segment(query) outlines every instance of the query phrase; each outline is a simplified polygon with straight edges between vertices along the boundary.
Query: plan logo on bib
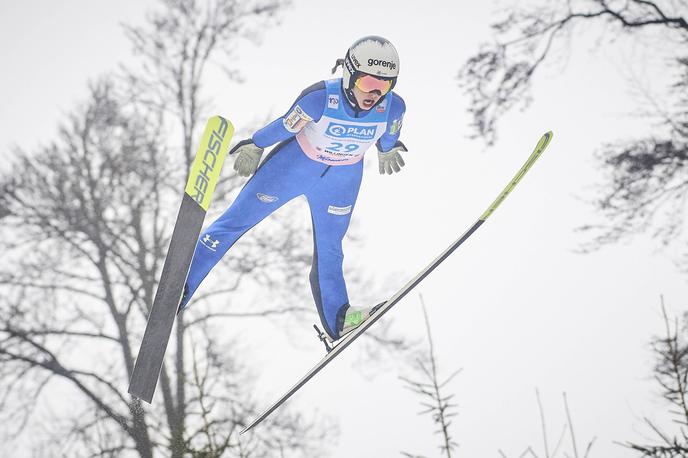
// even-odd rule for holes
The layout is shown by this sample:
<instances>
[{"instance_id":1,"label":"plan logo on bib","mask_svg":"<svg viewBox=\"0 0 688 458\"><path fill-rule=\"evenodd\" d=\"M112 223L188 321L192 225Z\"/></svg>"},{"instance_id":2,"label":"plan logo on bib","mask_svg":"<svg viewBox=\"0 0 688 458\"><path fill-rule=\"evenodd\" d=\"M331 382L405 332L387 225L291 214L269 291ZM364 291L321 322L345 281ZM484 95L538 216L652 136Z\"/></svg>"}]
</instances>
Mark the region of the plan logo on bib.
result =
<instances>
[{"instance_id":1,"label":"plan logo on bib","mask_svg":"<svg viewBox=\"0 0 688 458\"><path fill-rule=\"evenodd\" d=\"M368 140L374 140L377 129L377 126L362 126L330 122L325 133L333 137L345 139Z\"/></svg>"}]
</instances>

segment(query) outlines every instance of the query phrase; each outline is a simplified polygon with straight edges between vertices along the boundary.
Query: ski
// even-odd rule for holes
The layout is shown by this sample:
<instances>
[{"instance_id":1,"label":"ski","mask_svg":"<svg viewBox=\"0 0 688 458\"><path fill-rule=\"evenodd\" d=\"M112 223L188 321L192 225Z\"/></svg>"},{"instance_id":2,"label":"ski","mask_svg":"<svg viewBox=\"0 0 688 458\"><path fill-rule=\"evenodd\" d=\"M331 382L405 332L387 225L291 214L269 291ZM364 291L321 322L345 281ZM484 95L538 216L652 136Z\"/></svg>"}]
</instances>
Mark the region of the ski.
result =
<instances>
[{"instance_id":1,"label":"ski","mask_svg":"<svg viewBox=\"0 0 688 458\"><path fill-rule=\"evenodd\" d=\"M343 337L333 346L328 348L326 356L317 364L300 380L272 405L262 413L251 423L242 430L241 434L245 433L267 418L270 414L280 406L360 336L397 303L414 288L462 244L483 224L511 192L544 151L552 139L553 134L551 131L544 134L540 139L533 152L518 172L486 210L471 227L425 268L388 300L372 315L358 327Z\"/></svg>"},{"instance_id":2,"label":"ski","mask_svg":"<svg viewBox=\"0 0 688 458\"><path fill-rule=\"evenodd\" d=\"M166 349L192 259L205 216L218 180L234 129L230 121L215 115L209 119L189 175L154 300L147 323L128 389L129 393L151 404L161 370Z\"/></svg>"}]
</instances>

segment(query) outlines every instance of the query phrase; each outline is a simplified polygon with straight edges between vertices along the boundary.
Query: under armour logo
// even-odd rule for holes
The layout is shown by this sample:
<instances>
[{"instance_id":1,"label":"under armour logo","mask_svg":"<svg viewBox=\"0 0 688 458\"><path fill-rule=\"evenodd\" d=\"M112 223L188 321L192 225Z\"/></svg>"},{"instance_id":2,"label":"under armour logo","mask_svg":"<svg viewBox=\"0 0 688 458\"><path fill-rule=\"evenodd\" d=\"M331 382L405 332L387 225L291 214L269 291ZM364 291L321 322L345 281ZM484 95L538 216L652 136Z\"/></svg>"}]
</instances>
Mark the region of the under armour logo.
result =
<instances>
[{"instance_id":1,"label":"under armour logo","mask_svg":"<svg viewBox=\"0 0 688 458\"><path fill-rule=\"evenodd\" d=\"M215 240L211 238L209 234L206 234L202 240L201 243L209 249L213 251L216 251L216 249L220 242L219 240Z\"/></svg>"}]
</instances>

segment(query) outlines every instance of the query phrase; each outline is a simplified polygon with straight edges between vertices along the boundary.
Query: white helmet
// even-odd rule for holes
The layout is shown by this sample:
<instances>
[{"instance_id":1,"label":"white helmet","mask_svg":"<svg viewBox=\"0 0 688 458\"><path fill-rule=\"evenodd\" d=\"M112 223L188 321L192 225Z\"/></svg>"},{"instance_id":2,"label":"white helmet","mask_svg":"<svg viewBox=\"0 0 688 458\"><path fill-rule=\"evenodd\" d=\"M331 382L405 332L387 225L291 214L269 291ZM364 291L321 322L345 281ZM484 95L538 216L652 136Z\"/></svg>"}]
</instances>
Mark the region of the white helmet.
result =
<instances>
[{"instance_id":1,"label":"white helmet","mask_svg":"<svg viewBox=\"0 0 688 458\"><path fill-rule=\"evenodd\" d=\"M394 86L399 72L399 57L397 52L393 45L386 39L378 36L366 36L353 43L347 52L343 64L343 89L348 98L352 101L354 100L352 90L357 77L362 74L370 75L380 79L391 80L390 92Z\"/></svg>"}]
</instances>

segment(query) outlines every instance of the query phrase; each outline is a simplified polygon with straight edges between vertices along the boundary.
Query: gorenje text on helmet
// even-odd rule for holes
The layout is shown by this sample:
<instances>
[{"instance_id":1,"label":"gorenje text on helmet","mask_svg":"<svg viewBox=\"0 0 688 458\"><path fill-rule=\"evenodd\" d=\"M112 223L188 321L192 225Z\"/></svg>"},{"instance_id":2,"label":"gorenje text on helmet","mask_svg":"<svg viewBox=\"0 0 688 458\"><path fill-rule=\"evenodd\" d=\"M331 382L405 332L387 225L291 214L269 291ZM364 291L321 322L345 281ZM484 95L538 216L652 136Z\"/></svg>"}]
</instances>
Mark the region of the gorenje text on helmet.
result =
<instances>
[{"instance_id":1,"label":"gorenje text on helmet","mask_svg":"<svg viewBox=\"0 0 688 458\"><path fill-rule=\"evenodd\" d=\"M396 69L396 63L377 59L373 59L371 58L369 59L368 60L368 65L371 66L375 65L379 65L383 67L389 68L392 70Z\"/></svg>"}]
</instances>

